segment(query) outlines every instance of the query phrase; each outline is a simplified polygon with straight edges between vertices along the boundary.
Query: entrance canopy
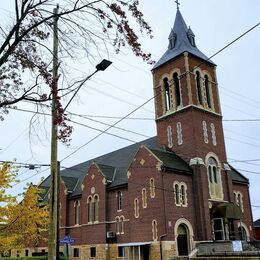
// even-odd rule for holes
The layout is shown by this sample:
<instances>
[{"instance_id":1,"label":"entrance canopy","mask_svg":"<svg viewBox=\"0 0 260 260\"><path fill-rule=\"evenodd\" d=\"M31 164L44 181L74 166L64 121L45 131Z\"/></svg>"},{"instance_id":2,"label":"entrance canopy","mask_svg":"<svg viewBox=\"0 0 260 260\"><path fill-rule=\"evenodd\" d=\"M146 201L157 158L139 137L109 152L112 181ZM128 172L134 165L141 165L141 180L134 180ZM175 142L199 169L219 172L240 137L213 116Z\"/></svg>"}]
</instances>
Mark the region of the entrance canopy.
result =
<instances>
[{"instance_id":1,"label":"entrance canopy","mask_svg":"<svg viewBox=\"0 0 260 260\"><path fill-rule=\"evenodd\" d=\"M222 203L216 204L212 209L212 216L216 217L220 217L229 219L233 219L238 220L242 218L242 212L239 206L238 206L234 203L228 202L224 202Z\"/></svg>"}]
</instances>

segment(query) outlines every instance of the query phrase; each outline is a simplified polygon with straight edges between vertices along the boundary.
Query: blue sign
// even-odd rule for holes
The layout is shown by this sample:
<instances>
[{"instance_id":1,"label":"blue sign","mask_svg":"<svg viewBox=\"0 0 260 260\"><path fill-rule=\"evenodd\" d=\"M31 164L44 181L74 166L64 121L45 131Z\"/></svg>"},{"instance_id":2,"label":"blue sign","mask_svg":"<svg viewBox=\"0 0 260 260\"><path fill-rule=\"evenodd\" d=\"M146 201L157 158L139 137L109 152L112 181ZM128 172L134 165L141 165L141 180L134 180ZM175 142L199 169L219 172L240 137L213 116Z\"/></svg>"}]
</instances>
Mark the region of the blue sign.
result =
<instances>
[{"instance_id":1,"label":"blue sign","mask_svg":"<svg viewBox=\"0 0 260 260\"><path fill-rule=\"evenodd\" d=\"M71 238L71 236L64 236L64 237L61 241L60 239L60 243L66 244L70 244L75 243L75 239Z\"/></svg>"}]
</instances>

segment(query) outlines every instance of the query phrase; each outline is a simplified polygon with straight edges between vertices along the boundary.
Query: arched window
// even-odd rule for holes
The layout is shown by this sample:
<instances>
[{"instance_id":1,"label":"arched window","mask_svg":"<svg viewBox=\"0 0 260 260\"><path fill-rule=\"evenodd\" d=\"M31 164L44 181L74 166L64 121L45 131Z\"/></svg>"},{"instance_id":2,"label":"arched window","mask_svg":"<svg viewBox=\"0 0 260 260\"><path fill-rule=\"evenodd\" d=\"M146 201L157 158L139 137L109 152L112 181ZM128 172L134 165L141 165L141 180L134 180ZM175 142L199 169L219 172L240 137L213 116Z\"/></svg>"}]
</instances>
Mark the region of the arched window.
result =
<instances>
[{"instance_id":1,"label":"arched window","mask_svg":"<svg viewBox=\"0 0 260 260\"><path fill-rule=\"evenodd\" d=\"M164 84L165 100L165 111L171 110L170 109L171 105L170 92L170 87L169 83L168 78L164 78L163 80Z\"/></svg>"},{"instance_id":2,"label":"arched window","mask_svg":"<svg viewBox=\"0 0 260 260\"><path fill-rule=\"evenodd\" d=\"M184 206L186 203L186 195L185 186L183 185L181 185L181 202Z\"/></svg>"},{"instance_id":3,"label":"arched window","mask_svg":"<svg viewBox=\"0 0 260 260\"><path fill-rule=\"evenodd\" d=\"M239 191L234 191L234 203L236 203L240 208L242 212L244 211L243 206L243 196L241 192Z\"/></svg>"},{"instance_id":4,"label":"arched window","mask_svg":"<svg viewBox=\"0 0 260 260\"><path fill-rule=\"evenodd\" d=\"M176 128L177 126L177 133L178 145L181 145L183 143L182 132L182 127L180 122L178 122Z\"/></svg>"},{"instance_id":5,"label":"arched window","mask_svg":"<svg viewBox=\"0 0 260 260\"><path fill-rule=\"evenodd\" d=\"M217 161L212 157L211 156L208 160L208 171L209 185L209 189L211 197L212 198L216 198L221 199L223 194L222 193L222 187L220 178L220 174L219 170L217 166Z\"/></svg>"},{"instance_id":6,"label":"arched window","mask_svg":"<svg viewBox=\"0 0 260 260\"><path fill-rule=\"evenodd\" d=\"M172 132L172 128L173 127L169 126L167 128L167 135L168 143L168 147L171 148L173 147L173 143Z\"/></svg>"},{"instance_id":7,"label":"arched window","mask_svg":"<svg viewBox=\"0 0 260 260\"><path fill-rule=\"evenodd\" d=\"M95 195L94 198L93 206L94 214L94 222L97 222L98 221L99 209L99 199L98 195Z\"/></svg>"},{"instance_id":8,"label":"arched window","mask_svg":"<svg viewBox=\"0 0 260 260\"><path fill-rule=\"evenodd\" d=\"M203 128L203 132L204 142L207 143L208 143L208 134L207 125L206 121L203 121L202 124Z\"/></svg>"},{"instance_id":9,"label":"arched window","mask_svg":"<svg viewBox=\"0 0 260 260\"><path fill-rule=\"evenodd\" d=\"M208 107L210 108L212 107L211 102L210 92L209 79L207 75L206 74L204 78L205 82L205 86L206 96Z\"/></svg>"},{"instance_id":10,"label":"arched window","mask_svg":"<svg viewBox=\"0 0 260 260\"><path fill-rule=\"evenodd\" d=\"M92 198L93 197L89 196L87 201L88 213L88 223L92 222Z\"/></svg>"},{"instance_id":11,"label":"arched window","mask_svg":"<svg viewBox=\"0 0 260 260\"><path fill-rule=\"evenodd\" d=\"M118 217L116 217L116 234L120 234L120 218Z\"/></svg>"},{"instance_id":12,"label":"arched window","mask_svg":"<svg viewBox=\"0 0 260 260\"><path fill-rule=\"evenodd\" d=\"M180 92L180 88L179 77L177 72L176 71L173 75L173 80L175 89L175 93L176 107L180 106L181 102Z\"/></svg>"},{"instance_id":13,"label":"arched window","mask_svg":"<svg viewBox=\"0 0 260 260\"><path fill-rule=\"evenodd\" d=\"M117 209L118 211L122 210L122 193L123 192L119 191L117 193Z\"/></svg>"},{"instance_id":14,"label":"arched window","mask_svg":"<svg viewBox=\"0 0 260 260\"><path fill-rule=\"evenodd\" d=\"M142 191L142 204L143 208L146 208L147 206L147 193L145 188L143 188Z\"/></svg>"},{"instance_id":15,"label":"arched window","mask_svg":"<svg viewBox=\"0 0 260 260\"><path fill-rule=\"evenodd\" d=\"M179 205L180 203L180 194L179 185L176 183L174 187L175 189L175 201L176 205Z\"/></svg>"},{"instance_id":16,"label":"arched window","mask_svg":"<svg viewBox=\"0 0 260 260\"><path fill-rule=\"evenodd\" d=\"M211 123L211 128L212 142L215 147L217 145L216 136L215 127L213 123Z\"/></svg>"},{"instance_id":17,"label":"arched window","mask_svg":"<svg viewBox=\"0 0 260 260\"><path fill-rule=\"evenodd\" d=\"M202 93L201 86L201 79L200 72L198 71L196 71L196 83L197 89L198 101L200 105L203 105Z\"/></svg>"},{"instance_id":18,"label":"arched window","mask_svg":"<svg viewBox=\"0 0 260 260\"><path fill-rule=\"evenodd\" d=\"M135 218L138 218L139 216L139 203L138 199L135 199L134 202L134 212Z\"/></svg>"},{"instance_id":19,"label":"arched window","mask_svg":"<svg viewBox=\"0 0 260 260\"><path fill-rule=\"evenodd\" d=\"M74 224L77 225L79 224L79 208L80 204L78 200L77 199L74 203Z\"/></svg>"},{"instance_id":20,"label":"arched window","mask_svg":"<svg viewBox=\"0 0 260 260\"><path fill-rule=\"evenodd\" d=\"M155 242L158 238L157 223L156 219L155 221L154 219L152 222L152 237Z\"/></svg>"},{"instance_id":21,"label":"arched window","mask_svg":"<svg viewBox=\"0 0 260 260\"><path fill-rule=\"evenodd\" d=\"M187 198L187 185L183 182L181 182L175 181L173 185L174 189L175 201L175 205L181 207L187 207L188 203Z\"/></svg>"},{"instance_id":22,"label":"arched window","mask_svg":"<svg viewBox=\"0 0 260 260\"><path fill-rule=\"evenodd\" d=\"M155 197L155 187L154 178L151 178L150 181L150 197L153 198Z\"/></svg>"}]
</instances>

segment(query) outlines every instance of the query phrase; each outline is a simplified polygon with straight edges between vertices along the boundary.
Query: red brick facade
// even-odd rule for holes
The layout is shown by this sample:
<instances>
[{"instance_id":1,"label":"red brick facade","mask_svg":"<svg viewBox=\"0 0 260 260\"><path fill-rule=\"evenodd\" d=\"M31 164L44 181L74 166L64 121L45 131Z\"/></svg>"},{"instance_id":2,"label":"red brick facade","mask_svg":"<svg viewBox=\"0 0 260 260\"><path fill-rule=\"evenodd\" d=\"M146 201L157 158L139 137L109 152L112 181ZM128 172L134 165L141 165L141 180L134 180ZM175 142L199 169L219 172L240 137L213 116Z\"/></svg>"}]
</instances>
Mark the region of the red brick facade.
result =
<instances>
[{"instance_id":1,"label":"red brick facade","mask_svg":"<svg viewBox=\"0 0 260 260\"><path fill-rule=\"evenodd\" d=\"M132 260L137 253L143 259L167 259L176 255L188 255L196 246L196 242L205 241L240 239L238 231L241 224L245 236L240 238L247 240L253 238L253 227L248 186L248 180L228 165L225 146L221 112L216 75L216 66L211 62L202 59L191 54L187 51L180 54L154 69L153 75L157 132L157 148L151 148L145 143L139 147L125 168L121 166L119 161L112 165L103 161L107 166L94 162L82 171L86 173L83 180L74 187L81 187L81 191L74 195L74 190L70 191L63 183L60 196L61 206L61 239L67 234L76 240L72 248L79 248L81 260L91 258L91 247L95 248L96 259L120 259L119 246L125 247L125 253ZM176 106L176 87L172 81L173 73L177 73L180 91L180 105ZM170 108L167 110L164 82L166 76L170 83ZM200 74L202 105L199 100L198 81L195 76ZM238 211L237 215L227 215L226 210L231 206ZM89 219L89 202L93 198L91 207L92 220ZM209 78L209 90L207 93L205 75ZM242 210L242 216L237 208L237 203ZM125 150L120 150L118 156L122 155ZM124 179L120 178L124 169ZM96 197L97 207L93 204ZM75 205L79 206L76 214Z\"/></svg>"}]
</instances>

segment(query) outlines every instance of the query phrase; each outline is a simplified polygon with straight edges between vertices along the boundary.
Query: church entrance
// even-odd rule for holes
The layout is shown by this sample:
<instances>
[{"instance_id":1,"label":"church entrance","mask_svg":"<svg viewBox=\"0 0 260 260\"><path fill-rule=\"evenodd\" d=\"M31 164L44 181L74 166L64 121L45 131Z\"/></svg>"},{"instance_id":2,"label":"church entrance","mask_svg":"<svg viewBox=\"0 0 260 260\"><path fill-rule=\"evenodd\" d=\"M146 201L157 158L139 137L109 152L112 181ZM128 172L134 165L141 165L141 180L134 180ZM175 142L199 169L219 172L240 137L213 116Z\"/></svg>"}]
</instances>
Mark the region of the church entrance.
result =
<instances>
[{"instance_id":1,"label":"church entrance","mask_svg":"<svg viewBox=\"0 0 260 260\"><path fill-rule=\"evenodd\" d=\"M177 239L178 255L180 256L184 256L188 255L189 247L189 242L188 244L189 239L188 230L187 226L185 224L181 224L178 226L177 235Z\"/></svg>"},{"instance_id":2,"label":"church entrance","mask_svg":"<svg viewBox=\"0 0 260 260\"><path fill-rule=\"evenodd\" d=\"M242 239L238 237L237 231L234 224L234 221L238 221L240 220L242 216L242 212L240 208L235 204L230 202L223 202L214 204L211 210L212 234L212 239L218 241L229 240ZM242 232L239 233L241 233L240 237L242 237L243 236Z\"/></svg>"}]
</instances>

